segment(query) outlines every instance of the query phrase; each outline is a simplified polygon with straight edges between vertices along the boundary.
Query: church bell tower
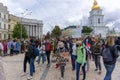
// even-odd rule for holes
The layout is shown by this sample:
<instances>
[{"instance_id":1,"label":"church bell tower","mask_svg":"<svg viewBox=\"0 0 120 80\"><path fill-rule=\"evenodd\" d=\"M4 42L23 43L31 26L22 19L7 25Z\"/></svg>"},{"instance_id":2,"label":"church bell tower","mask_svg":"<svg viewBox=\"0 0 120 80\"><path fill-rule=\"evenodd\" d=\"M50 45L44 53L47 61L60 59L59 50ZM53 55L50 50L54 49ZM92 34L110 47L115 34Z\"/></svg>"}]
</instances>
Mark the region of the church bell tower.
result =
<instances>
[{"instance_id":1,"label":"church bell tower","mask_svg":"<svg viewBox=\"0 0 120 80\"><path fill-rule=\"evenodd\" d=\"M89 26L92 27L100 27L104 26L104 16L102 12L102 10L98 4L96 0L94 0L94 2L90 12L89 21Z\"/></svg>"}]
</instances>

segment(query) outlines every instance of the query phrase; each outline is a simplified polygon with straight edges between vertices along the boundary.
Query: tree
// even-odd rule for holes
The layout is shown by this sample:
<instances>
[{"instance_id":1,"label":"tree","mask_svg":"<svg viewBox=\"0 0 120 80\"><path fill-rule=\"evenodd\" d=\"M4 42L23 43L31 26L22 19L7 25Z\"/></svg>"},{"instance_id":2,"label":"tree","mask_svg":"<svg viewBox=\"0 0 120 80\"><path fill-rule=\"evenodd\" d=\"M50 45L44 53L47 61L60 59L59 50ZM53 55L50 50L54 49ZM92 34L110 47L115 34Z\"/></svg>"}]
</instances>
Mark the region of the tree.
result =
<instances>
[{"instance_id":1,"label":"tree","mask_svg":"<svg viewBox=\"0 0 120 80\"><path fill-rule=\"evenodd\" d=\"M51 36L53 37L57 37L61 36L62 32L59 26L57 25L55 25L54 29L52 31Z\"/></svg>"},{"instance_id":2,"label":"tree","mask_svg":"<svg viewBox=\"0 0 120 80\"><path fill-rule=\"evenodd\" d=\"M12 36L14 37L12 38L19 38L20 40L21 36L21 26L22 28L22 38L26 38L27 36L27 32L23 24L22 26L20 23L17 23L14 28Z\"/></svg>"},{"instance_id":3,"label":"tree","mask_svg":"<svg viewBox=\"0 0 120 80\"><path fill-rule=\"evenodd\" d=\"M83 26L82 33L91 33L93 30L91 27Z\"/></svg>"}]
</instances>

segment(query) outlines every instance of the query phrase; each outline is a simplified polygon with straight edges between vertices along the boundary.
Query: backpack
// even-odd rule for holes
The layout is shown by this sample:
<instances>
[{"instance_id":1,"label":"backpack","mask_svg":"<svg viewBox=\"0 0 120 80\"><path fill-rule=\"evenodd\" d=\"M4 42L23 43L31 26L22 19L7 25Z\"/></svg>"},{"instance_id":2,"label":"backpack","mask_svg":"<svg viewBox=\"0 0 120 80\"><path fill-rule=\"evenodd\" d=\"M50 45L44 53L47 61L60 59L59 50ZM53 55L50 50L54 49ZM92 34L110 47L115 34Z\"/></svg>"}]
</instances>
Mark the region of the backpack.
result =
<instances>
[{"instance_id":1,"label":"backpack","mask_svg":"<svg viewBox=\"0 0 120 80\"><path fill-rule=\"evenodd\" d=\"M116 45L113 46L114 52L114 58L118 58L119 57L119 53L118 46Z\"/></svg>"},{"instance_id":2,"label":"backpack","mask_svg":"<svg viewBox=\"0 0 120 80\"><path fill-rule=\"evenodd\" d=\"M15 44L11 43L11 49L14 49L14 45Z\"/></svg>"},{"instance_id":3,"label":"backpack","mask_svg":"<svg viewBox=\"0 0 120 80\"><path fill-rule=\"evenodd\" d=\"M105 62L109 62L113 61L113 57L111 52L110 47L104 47L103 52L102 50L103 61Z\"/></svg>"},{"instance_id":4,"label":"backpack","mask_svg":"<svg viewBox=\"0 0 120 80\"><path fill-rule=\"evenodd\" d=\"M35 56L39 56L39 50L35 47L33 47L33 52Z\"/></svg>"}]
</instances>

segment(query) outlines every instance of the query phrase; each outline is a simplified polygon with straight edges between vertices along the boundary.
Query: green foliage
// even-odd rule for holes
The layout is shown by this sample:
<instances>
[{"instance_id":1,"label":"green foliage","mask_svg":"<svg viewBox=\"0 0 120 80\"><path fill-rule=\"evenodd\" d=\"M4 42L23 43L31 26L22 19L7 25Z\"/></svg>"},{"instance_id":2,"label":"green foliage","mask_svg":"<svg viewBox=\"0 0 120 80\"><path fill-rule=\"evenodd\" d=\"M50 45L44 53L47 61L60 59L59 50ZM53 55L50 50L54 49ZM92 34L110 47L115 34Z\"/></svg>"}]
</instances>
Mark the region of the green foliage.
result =
<instances>
[{"instance_id":1,"label":"green foliage","mask_svg":"<svg viewBox=\"0 0 120 80\"><path fill-rule=\"evenodd\" d=\"M57 25L55 25L54 29L52 31L51 36L53 37L57 37L61 36L62 32L59 26Z\"/></svg>"},{"instance_id":2,"label":"green foliage","mask_svg":"<svg viewBox=\"0 0 120 80\"><path fill-rule=\"evenodd\" d=\"M82 33L91 33L93 30L91 27L83 26Z\"/></svg>"},{"instance_id":3,"label":"green foliage","mask_svg":"<svg viewBox=\"0 0 120 80\"><path fill-rule=\"evenodd\" d=\"M12 34L13 38L19 38L20 40L21 36L21 26L22 28L22 38L26 38L27 36L27 32L23 24L22 26L20 23L17 23L14 28L13 32L13 36Z\"/></svg>"}]
</instances>

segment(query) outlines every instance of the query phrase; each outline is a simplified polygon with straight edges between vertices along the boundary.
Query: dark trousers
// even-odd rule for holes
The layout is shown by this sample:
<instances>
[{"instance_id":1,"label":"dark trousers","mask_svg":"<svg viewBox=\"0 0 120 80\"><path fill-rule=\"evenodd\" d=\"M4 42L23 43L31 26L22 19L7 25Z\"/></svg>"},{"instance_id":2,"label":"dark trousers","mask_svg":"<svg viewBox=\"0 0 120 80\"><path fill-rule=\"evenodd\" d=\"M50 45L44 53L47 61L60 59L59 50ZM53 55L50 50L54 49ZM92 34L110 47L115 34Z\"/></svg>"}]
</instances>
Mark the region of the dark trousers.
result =
<instances>
[{"instance_id":1,"label":"dark trousers","mask_svg":"<svg viewBox=\"0 0 120 80\"><path fill-rule=\"evenodd\" d=\"M46 53L48 64L50 64L50 56L51 52L50 51L46 51Z\"/></svg>"},{"instance_id":2,"label":"dark trousers","mask_svg":"<svg viewBox=\"0 0 120 80\"><path fill-rule=\"evenodd\" d=\"M100 57L99 55L95 55L95 63L96 69L97 69L101 70L101 66Z\"/></svg>"},{"instance_id":3,"label":"dark trousers","mask_svg":"<svg viewBox=\"0 0 120 80\"><path fill-rule=\"evenodd\" d=\"M13 49L10 49L10 55L13 55L14 51Z\"/></svg>"},{"instance_id":4,"label":"dark trousers","mask_svg":"<svg viewBox=\"0 0 120 80\"><path fill-rule=\"evenodd\" d=\"M76 69L76 80L79 80L80 70L80 68L82 64L77 62ZM82 67L83 75L83 79L81 80L85 80L86 78L86 72L85 67L86 69L86 63L84 63L84 65Z\"/></svg>"},{"instance_id":5,"label":"dark trousers","mask_svg":"<svg viewBox=\"0 0 120 80\"><path fill-rule=\"evenodd\" d=\"M72 67L73 71L76 67L76 62L77 56L75 55L71 55L72 65Z\"/></svg>"},{"instance_id":6,"label":"dark trousers","mask_svg":"<svg viewBox=\"0 0 120 80\"><path fill-rule=\"evenodd\" d=\"M64 78L64 76L65 66L63 65L60 66L61 73L61 77Z\"/></svg>"},{"instance_id":7,"label":"dark trousers","mask_svg":"<svg viewBox=\"0 0 120 80\"><path fill-rule=\"evenodd\" d=\"M25 56L24 58L23 69L24 67L24 72L26 72L27 62L30 64L30 60L29 57Z\"/></svg>"}]
</instances>

